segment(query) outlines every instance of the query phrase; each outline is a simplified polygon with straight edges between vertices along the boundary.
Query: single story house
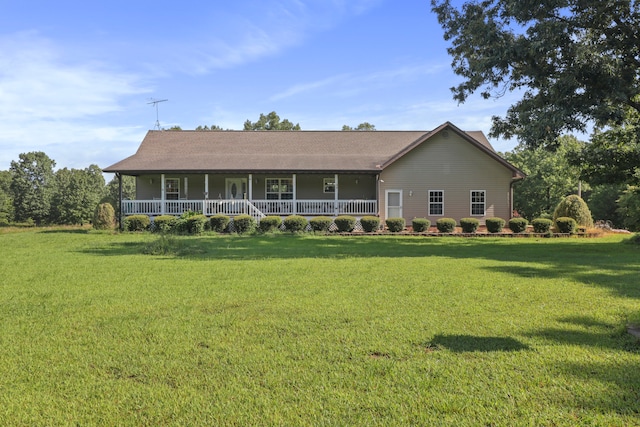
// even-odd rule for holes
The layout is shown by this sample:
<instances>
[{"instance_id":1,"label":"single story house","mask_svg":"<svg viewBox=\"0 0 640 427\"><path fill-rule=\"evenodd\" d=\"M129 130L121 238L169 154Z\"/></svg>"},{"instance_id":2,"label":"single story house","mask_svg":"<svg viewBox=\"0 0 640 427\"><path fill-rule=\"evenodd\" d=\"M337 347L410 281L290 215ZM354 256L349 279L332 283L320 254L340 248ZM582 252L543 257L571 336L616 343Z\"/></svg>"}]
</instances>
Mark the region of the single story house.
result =
<instances>
[{"instance_id":1,"label":"single story house","mask_svg":"<svg viewBox=\"0 0 640 427\"><path fill-rule=\"evenodd\" d=\"M354 216L377 215L382 219L402 216L410 225L412 218L427 218L434 222L443 217L455 218L475 217L483 223L489 217L512 218L513 183L525 177L522 172L498 155L481 131L465 132L447 121L432 131L149 131L135 154L104 169L119 176L136 176L136 200L121 200L121 214L178 215L186 211L201 212L208 216L221 213L233 216L242 213L252 215L258 220L266 215L336 216L346 214Z\"/></svg>"}]
</instances>

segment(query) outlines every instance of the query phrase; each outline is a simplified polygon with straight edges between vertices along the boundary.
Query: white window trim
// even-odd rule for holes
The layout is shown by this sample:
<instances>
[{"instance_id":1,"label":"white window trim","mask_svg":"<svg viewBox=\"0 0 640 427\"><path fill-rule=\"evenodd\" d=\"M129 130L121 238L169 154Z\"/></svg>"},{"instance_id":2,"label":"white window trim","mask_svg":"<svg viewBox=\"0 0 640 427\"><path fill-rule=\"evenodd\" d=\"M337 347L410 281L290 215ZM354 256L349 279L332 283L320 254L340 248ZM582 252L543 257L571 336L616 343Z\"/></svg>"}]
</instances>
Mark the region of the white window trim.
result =
<instances>
[{"instance_id":1,"label":"white window trim","mask_svg":"<svg viewBox=\"0 0 640 427\"><path fill-rule=\"evenodd\" d=\"M265 197L268 200L295 200L295 195L294 186L295 180L292 178L271 178L267 177L265 180ZM270 180L278 180L278 193L269 191L268 184ZM282 180L287 180L291 181L291 191L283 192L282 189ZM278 194L278 199L268 199L268 194ZM283 199L282 196L284 194L290 194L292 195L291 199Z\"/></svg>"},{"instance_id":2,"label":"white window trim","mask_svg":"<svg viewBox=\"0 0 640 427\"><path fill-rule=\"evenodd\" d=\"M429 216L442 216L442 218L445 214L445 209L444 194L445 194L444 190L428 190L428 210ZM432 206L431 197L431 193L434 192L440 192L442 195L442 202L434 203L433 202L434 205L439 204L443 205L442 206L442 214L431 214L431 204Z\"/></svg>"},{"instance_id":3,"label":"white window trim","mask_svg":"<svg viewBox=\"0 0 640 427\"><path fill-rule=\"evenodd\" d=\"M482 217L486 215L486 206L487 194L486 190L470 190L470 194L469 198L470 204L470 216L473 216ZM482 214L474 214L473 211L473 205L475 204L479 204L479 202L474 202L473 199L473 193L475 192L479 192L483 193L483 200L482 204L483 206L483 210Z\"/></svg>"},{"instance_id":4,"label":"white window trim","mask_svg":"<svg viewBox=\"0 0 640 427\"><path fill-rule=\"evenodd\" d=\"M166 197L169 194L177 194L177 198L174 200L179 200L181 192L180 191L180 178L176 178L168 177L170 178L165 178L165 199L168 200L173 200L175 199L170 199ZM176 181L177 183L177 192L173 192L169 193L168 191L168 187L167 182L170 181Z\"/></svg>"}]
</instances>

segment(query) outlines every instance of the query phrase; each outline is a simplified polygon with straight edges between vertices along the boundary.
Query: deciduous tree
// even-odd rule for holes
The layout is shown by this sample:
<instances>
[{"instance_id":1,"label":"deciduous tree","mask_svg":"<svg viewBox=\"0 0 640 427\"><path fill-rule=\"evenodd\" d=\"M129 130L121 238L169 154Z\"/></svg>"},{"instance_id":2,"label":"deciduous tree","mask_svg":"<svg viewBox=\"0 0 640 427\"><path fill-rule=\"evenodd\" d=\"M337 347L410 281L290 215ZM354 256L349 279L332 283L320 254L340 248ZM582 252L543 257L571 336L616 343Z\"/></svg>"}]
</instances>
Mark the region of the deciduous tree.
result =
<instances>
[{"instance_id":1,"label":"deciduous tree","mask_svg":"<svg viewBox=\"0 0 640 427\"><path fill-rule=\"evenodd\" d=\"M257 122L251 122L250 120L246 120L244 124L244 131L273 130L296 131L302 130L301 129L299 124L294 124L287 119L281 121L280 117L273 111L267 115L261 114Z\"/></svg>"},{"instance_id":2,"label":"deciduous tree","mask_svg":"<svg viewBox=\"0 0 640 427\"><path fill-rule=\"evenodd\" d=\"M92 220L96 207L106 192L105 184L101 169L96 165L92 165L85 169L69 169L65 168L58 170L55 174L55 189L52 198L52 209L51 216L52 222L59 224L81 225L89 222Z\"/></svg>"},{"instance_id":3,"label":"deciduous tree","mask_svg":"<svg viewBox=\"0 0 640 427\"><path fill-rule=\"evenodd\" d=\"M343 125L342 130L343 131L374 131L376 130L375 125L371 124L367 122L363 122L356 127L351 127L347 125Z\"/></svg>"},{"instance_id":4,"label":"deciduous tree","mask_svg":"<svg viewBox=\"0 0 640 427\"><path fill-rule=\"evenodd\" d=\"M49 219L54 185L54 173L55 161L51 159L43 152L20 153L18 161L12 161L10 168L12 179L10 187L12 195L16 221L22 221L33 220L38 224L46 223Z\"/></svg>"}]
</instances>

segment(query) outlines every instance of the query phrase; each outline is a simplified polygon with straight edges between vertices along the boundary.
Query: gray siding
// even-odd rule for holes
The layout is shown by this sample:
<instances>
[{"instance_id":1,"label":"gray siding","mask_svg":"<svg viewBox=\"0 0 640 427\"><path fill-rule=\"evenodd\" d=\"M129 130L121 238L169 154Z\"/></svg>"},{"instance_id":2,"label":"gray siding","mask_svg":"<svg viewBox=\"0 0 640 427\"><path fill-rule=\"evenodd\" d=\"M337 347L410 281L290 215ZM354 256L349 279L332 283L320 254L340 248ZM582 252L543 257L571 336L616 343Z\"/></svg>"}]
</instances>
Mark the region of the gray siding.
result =
<instances>
[{"instance_id":1,"label":"gray siding","mask_svg":"<svg viewBox=\"0 0 640 427\"><path fill-rule=\"evenodd\" d=\"M402 215L409 225L413 218L422 217L430 219L432 223L443 217L453 218L457 221L466 217L476 217L483 223L486 218L496 216L508 220L511 216L510 186L512 179L512 172L494 159L453 132L443 132L431 138L389 166L381 174L380 193L380 213L383 220L386 214L385 190L403 190L403 210ZM444 194L444 216L429 216L428 205L428 190L442 190ZM471 216L471 190L484 190L486 194L486 210L484 216Z\"/></svg>"}]
</instances>

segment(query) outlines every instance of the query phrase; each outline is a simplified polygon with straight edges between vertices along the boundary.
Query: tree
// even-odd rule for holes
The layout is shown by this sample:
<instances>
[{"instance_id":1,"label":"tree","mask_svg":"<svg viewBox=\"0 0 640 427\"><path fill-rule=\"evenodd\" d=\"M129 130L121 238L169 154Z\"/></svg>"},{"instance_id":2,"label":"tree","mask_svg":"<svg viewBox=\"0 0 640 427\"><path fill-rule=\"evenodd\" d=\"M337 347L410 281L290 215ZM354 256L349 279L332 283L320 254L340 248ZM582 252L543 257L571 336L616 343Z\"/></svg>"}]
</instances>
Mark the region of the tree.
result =
<instances>
[{"instance_id":1,"label":"tree","mask_svg":"<svg viewBox=\"0 0 640 427\"><path fill-rule=\"evenodd\" d=\"M244 131L273 130L296 131L302 130L301 129L299 124L294 124L287 119L280 121L280 117L273 111L267 115L261 114L258 120L254 123L249 120L244 121Z\"/></svg>"},{"instance_id":2,"label":"tree","mask_svg":"<svg viewBox=\"0 0 640 427\"><path fill-rule=\"evenodd\" d=\"M13 213L13 201L10 188L12 177L10 171L0 171L0 224L7 224L13 221L14 214Z\"/></svg>"},{"instance_id":3,"label":"tree","mask_svg":"<svg viewBox=\"0 0 640 427\"><path fill-rule=\"evenodd\" d=\"M579 167L570 164L568 160L568 154L580 149L583 144L574 137L566 136L560 138L559 147L556 153L551 153L541 147L530 149L523 144L516 146L513 151L503 154L504 158L524 172L528 176L523 180L517 182L514 187L514 209L522 216L530 221L544 214L551 214L558 203L566 196L577 191L580 171Z\"/></svg>"},{"instance_id":4,"label":"tree","mask_svg":"<svg viewBox=\"0 0 640 427\"><path fill-rule=\"evenodd\" d=\"M375 125L373 125L367 122L364 122L360 124L355 128L351 127L347 125L343 125L342 130L343 131L374 131L376 130Z\"/></svg>"},{"instance_id":5,"label":"tree","mask_svg":"<svg viewBox=\"0 0 640 427\"><path fill-rule=\"evenodd\" d=\"M106 197L102 200L112 204L115 210L117 208L120 196L119 189L119 181L116 175L114 176L107 185ZM122 184L123 198L132 200L136 198L136 180L134 176L122 175Z\"/></svg>"},{"instance_id":6,"label":"tree","mask_svg":"<svg viewBox=\"0 0 640 427\"><path fill-rule=\"evenodd\" d=\"M622 216L623 225L628 229L632 231L640 231L640 187L636 186L629 186L623 193L618 201L618 213Z\"/></svg>"},{"instance_id":7,"label":"tree","mask_svg":"<svg viewBox=\"0 0 640 427\"><path fill-rule=\"evenodd\" d=\"M607 220L611 222L614 227L619 228L623 227L623 219L618 209L617 202L627 186L622 184L603 184L592 187L590 192L585 200L589 207L595 220Z\"/></svg>"},{"instance_id":8,"label":"tree","mask_svg":"<svg viewBox=\"0 0 640 427\"><path fill-rule=\"evenodd\" d=\"M200 125L194 129L197 131L223 131L223 130L220 126L216 125L211 125L211 127L210 127L206 125L202 126L203 125Z\"/></svg>"},{"instance_id":9,"label":"tree","mask_svg":"<svg viewBox=\"0 0 640 427\"><path fill-rule=\"evenodd\" d=\"M452 6L450 0L431 0L432 8L444 30L444 38L452 43L448 51L453 59L452 66L455 73L463 77L463 82L453 88L454 99L463 102L477 90L485 99L499 97L509 91L521 92L523 97L509 108L505 117L493 117L491 136L516 137L530 147L556 143L559 135L573 130L584 131L591 122L597 127L622 123L626 109L640 110L640 103L636 97L640 94L640 0L611 0L595 1L573 0L499 0L465 1L459 10Z\"/></svg>"},{"instance_id":10,"label":"tree","mask_svg":"<svg viewBox=\"0 0 640 427\"><path fill-rule=\"evenodd\" d=\"M77 224L81 225L91 222L97 205L106 192L104 179L100 168L96 165L92 165L87 168L82 170L64 168L57 171L55 175L56 181L55 190L52 197L52 213L51 211L52 222L72 225Z\"/></svg>"},{"instance_id":11,"label":"tree","mask_svg":"<svg viewBox=\"0 0 640 427\"><path fill-rule=\"evenodd\" d=\"M12 179L10 187L12 195L16 221L22 221L33 220L39 225L49 220L54 183L54 174L53 169L56 163L43 152L20 153L18 162L12 160L10 168Z\"/></svg>"}]
</instances>

